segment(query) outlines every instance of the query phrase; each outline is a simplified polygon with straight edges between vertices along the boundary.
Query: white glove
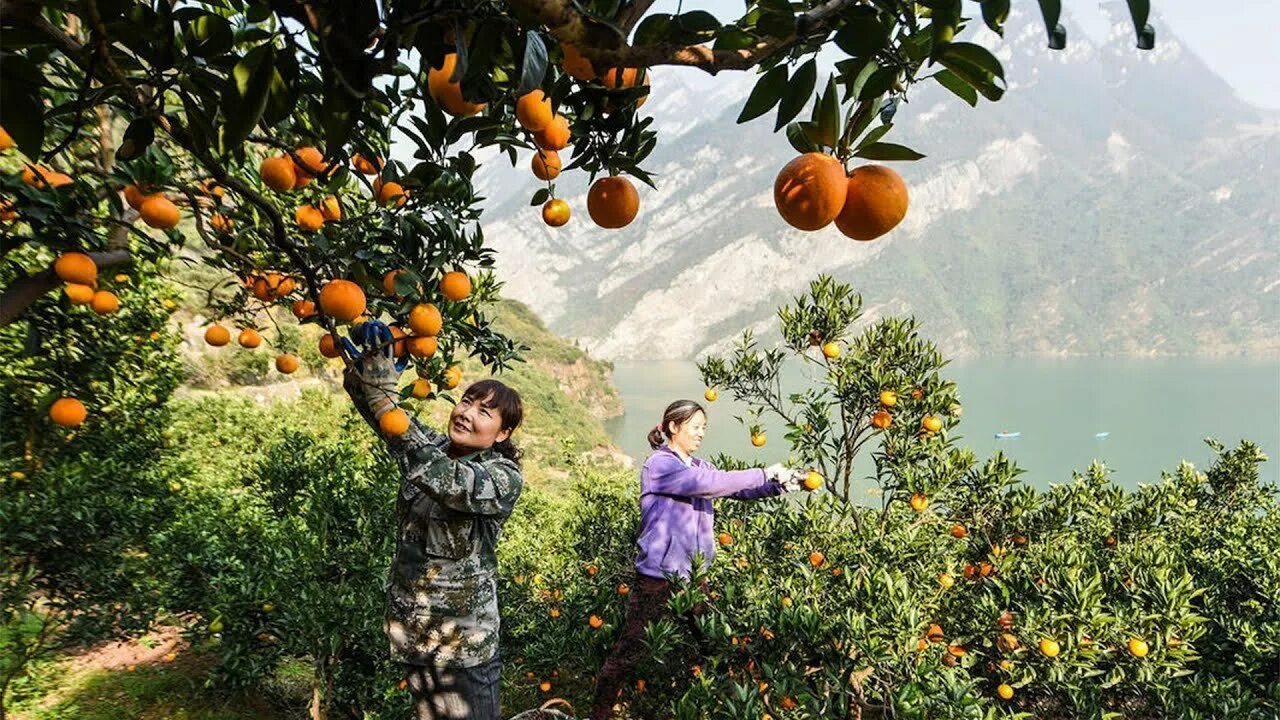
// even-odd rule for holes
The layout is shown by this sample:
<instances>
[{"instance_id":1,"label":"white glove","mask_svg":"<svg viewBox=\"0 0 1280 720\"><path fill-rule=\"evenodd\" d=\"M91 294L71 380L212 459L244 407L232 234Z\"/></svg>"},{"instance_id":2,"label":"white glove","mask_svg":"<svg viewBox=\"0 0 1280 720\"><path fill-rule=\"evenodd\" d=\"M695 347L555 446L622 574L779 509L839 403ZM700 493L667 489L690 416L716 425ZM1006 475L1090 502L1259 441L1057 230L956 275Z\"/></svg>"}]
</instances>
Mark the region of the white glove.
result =
<instances>
[{"instance_id":1,"label":"white glove","mask_svg":"<svg viewBox=\"0 0 1280 720\"><path fill-rule=\"evenodd\" d=\"M780 463L776 463L765 468L764 467L764 472L766 480L772 482L781 482L781 477L790 471L786 466Z\"/></svg>"},{"instance_id":2,"label":"white glove","mask_svg":"<svg viewBox=\"0 0 1280 720\"><path fill-rule=\"evenodd\" d=\"M803 482L806 478L808 473L806 470L797 470L788 468L779 478L777 481L783 487L785 492L795 492L803 489Z\"/></svg>"},{"instance_id":3,"label":"white glove","mask_svg":"<svg viewBox=\"0 0 1280 720\"><path fill-rule=\"evenodd\" d=\"M396 407L399 396L398 383L401 372L395 365L393 344L389 342L381 343L373 341L365 345L365 351L360 358L349 367L344 376L344 387L362 412L369 412L375 420L385 413Z\"/></svg>"}]
</instances>

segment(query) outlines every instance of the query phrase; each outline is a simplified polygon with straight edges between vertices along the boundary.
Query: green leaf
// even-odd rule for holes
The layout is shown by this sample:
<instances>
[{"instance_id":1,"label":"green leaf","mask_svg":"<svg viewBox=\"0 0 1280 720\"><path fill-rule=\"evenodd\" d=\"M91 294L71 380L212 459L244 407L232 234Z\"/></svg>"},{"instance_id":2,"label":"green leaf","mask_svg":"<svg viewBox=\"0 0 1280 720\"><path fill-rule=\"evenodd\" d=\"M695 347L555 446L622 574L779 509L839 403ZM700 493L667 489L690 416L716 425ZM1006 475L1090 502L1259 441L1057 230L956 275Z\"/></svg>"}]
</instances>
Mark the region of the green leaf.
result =
<instances>
[{"instance_id":1,"label":"green leaf","mask_svg":"<svg viewBox=\"0 0 1280 720\"><path fill-rule=\"evenodd\" d=\"M265 110L272 80L275 74L274 62L275 48L269 42L251 49L233 68L231 76L232 81L223 97L221 105L225 119L220 145L223 151L240 146L261 118Z\"/></svg>"},{"instance_id":2,"label":"green leaf","mask_svg":"<svg viewBox=\"0 0 1280 720\"><path fill-rule=\"evenodd\" d=\"M334 75L332 69L326 67L324 71L325 77L324 92L319 114L324 128L326 147L333 149L345 146L358 119L362 103L360 99L352 96Z\"/></svg>"},{"instance_id":3,"label":"green leaf","mask_svg":"<svg viewBox=\"0 0 1280 720\"><path fill-rule=\"evenodd\" d=\"M866 159L892 161L896 160L911 161L922 159L926 156L902 145L890 143L873 142L858 148L854 156Z\"/></svg>"},{"instance_id":4,"label":"green leaf","mask_svg":"<svg viewBox=\"0 0 1280 720\"><path fill-rule=\"evenodd\" d=\"M835 147L840 131L840 106L838 92L833 75L829 77L828 86L815 108L817 125L820 144L829 147Z\"/></svg>"},{"instance_id":5,"label":"green leaf","mask_svg":"<svg viewBox=\"0 0 1280 720\"><path fill-rule=\"evenodd\" d=\"M658 13L645 17L636 28L633 37L632 45L649 45L661 43L665 40L670 29L672 15L668 13Z\"/></svg>"},{"instance_id":6,"label":"green leaf","mask_svg":"<svg viewBox=\"0 0 1280 720\"><path fill-rule=\"evenodd\" d=\"M794 33L796 25L795 15L789 9L785 12L770 10L762 13L756 25L758 32L765 36L779 38L786 38Z\"/></svg>"},{"instance_id":7,"label":"green leaf","mask_svg":"<svg viewBox=\"0 0 1280 720\"><path fill-rule=\"evenodd\" d=\"M530 202L530 206L536 206L544 204L550 197L550 191L548 188L544 187L535 192Z\"/></svg>"},{"instance_id":8,"label":"green leaf","mask_svg":"<svg viewBox=\"0 0 1280 720\"><path fill-rule=\"evenodd\" d=\"M986 49L976 44L960 42L943 46L938 53L937 60L958 77L973 87L989 100L998 101L1003 94L1003 69L998 60Z\"/></svg>"},{"instance_id":9,"label":"green leaf","mask_svg":"<svg viewBox=\"0 0 1280 720\"><path fill-rule=\"evenodd\" d=\"M846 22L835 35L834 42L842 50L852 56L870 57L886 47L889 41L890 29L882 23L877 12L873 7L861 5L853 8L848 12Z\"/></svg>"},{"instance_id":10,"label":"green leaf","mask_svg":"<svg viewBox=\"0 0 1280 720\"><path fill-rule=\"evenodd\" d=\"M739 50L753 46L759 40L754 35L735 26L730 25L723 28L719 32L713 45L714 49L721 50Z\"/></svg>"},{"instance_id":11,"label":"green leaf","mask_svg":"<svg viewBox=\"0 0 1280 720\"><path fill-rule=\"evenodd\" d=\"M810 59L800 67L792 77L780 102L777 119L774 130L776 131L794 119L811 97L816 83L816 63L815 59Z\"/></svg>"},{"instance_id":12,"label":"green leaf","mask_svg":"<svg viewBox=\"0 0 1280 720\"><path fill-rule=\"evenodd\" d=\"M792 123L787 128L787 138L791 145L800 153L815 152L820 148L811 140L806 130L805 126L812 123Z\"/></svg>"},{"instance_id":13,"label":"green leaf","mask_svg":"<svg viewBox=\"0 0 1280 720\"><path fill-rule=\"evenodd\" d=\"M949 70L944 69L932 76L933 79L972 106L976 106L978 95L976 90Z\"/></svg>"},{"instance_id":14,"label":"green leaf","mask_svg":"<svg viewBox=\"0 0 1280 720\"><path fill-rule=\"evenodd\" d=\"M8 54L0 65L0 125L7 131L24 154L33 159L40 155L45 132L44 107L39 94L40 88L45 85L44 78L38 67L19 56Z\"/></svg>"},{"instance_id":15,"label":"green leaf","mask_svg":"<svg viewBox=\"0 0 1280 720\"><path fill-rule=\"evenodd\" d=\"M722 25L716 17L707 11L695 10L674 17L671 22L667 38L669 42L684 44L691 44L705 41L713 38Z\"/></svg>"},{"instance_id":16,"label":"green leaf","mask_svg":"<svg viewBox=\"0 0 1280 720\"><path fill-rule=\"evenodd\" d=\"M130 123L125 132L121 143L117 151L117 159L124 161L132 160L142 154L154 141L154 120L149 117L136 119Z\"/></svg>"},{"instance_id":17,"label":"green leaf","mask_svg":"<svg viewBox=\"0 0 1280 720\"><path fill-rule=\"evenodd\" d=\"M275 125L288 119L293 115L300 94L299 71L295 52L284 52L278 54L269 92L267 104L263 114L263 122L268 125Z\"/></svg>"},{"instance_id":18,"label":"green leaf","mask_svg":"<svg viewBox=\"0 0 1280 720\"><path fill-rule=\"evenodd\" d=\"M983 17L987 27L997 34L1003 37L1004 22L1006 22L1010 8L1010 0L982 0L981 4Z\"/></svg>"},{"instance_id":19,"label":"green leaf","mask_svg":"<svg viewBox=\"0 0 1280 720\"><path fill-rule=\"evenodd\" d=\"M540 86L545 76L548 59L547 49L539 33L532 30L526 33L524 54L521 66L520 82L517 89L518 95L523 95Z\"/></svg>"},{"instance_id":20,"label":"green leaf","mask_svg":"<svg viewBox=\"0 0 1280 720\"><path fill-rule=\"evenodd\" d=\"M764 74L757 82L746 102L736 122L740 124L756 118L771 110L780 100L783 92L787 87L788 71L785 62L773 68Z\"/></svg>"},{"instance_id":21,"label":"green leaf","mask_svg":"<svg viewBox=\"0 0 1280 720\"><path fill-rule=\"evenodd\" d=\"M222 16L207 12L200 12L198 16L184 23L184 33L188 36L187 51L194 56L208 58L220 56L230 51L233 43L233 33L230 23Z\"/></svg>"},{"instance_id":22,"label":"green leaf","mask_svg":"<svg viewBox=\"0 0 1280 720\"><path fill-rule=\"evenodd\" d=\"M879 70L879 64L874 60L867 60L862 66L858 73L855 77L848 94L845 99L860 99L864 87L875 72Z\"/></svg>"},{"instance_id":23,"label":"green leaf","mask_svg":"<svg viewBox=\"0 0 1280 720\"><path fill-rule=\"evenodd\" d=\"M892 128L892 124L882 124L882 125L870 131L859 143L857 147L859 149L875 143L886 134Z\"/></svg>"}]
</instances>

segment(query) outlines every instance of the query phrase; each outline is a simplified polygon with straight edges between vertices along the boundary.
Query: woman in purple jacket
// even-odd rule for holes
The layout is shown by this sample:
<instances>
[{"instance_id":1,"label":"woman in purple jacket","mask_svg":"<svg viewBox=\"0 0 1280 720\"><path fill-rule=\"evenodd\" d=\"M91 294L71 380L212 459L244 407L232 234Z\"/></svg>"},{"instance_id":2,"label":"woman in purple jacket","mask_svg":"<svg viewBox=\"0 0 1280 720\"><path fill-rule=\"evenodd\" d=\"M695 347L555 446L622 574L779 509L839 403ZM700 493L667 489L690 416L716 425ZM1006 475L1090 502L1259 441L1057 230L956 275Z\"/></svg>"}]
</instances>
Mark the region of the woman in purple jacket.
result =
<instances>
[{"instance_id":1,"label":"woman in purple jacket","mask_svg":"<svg viewBox=\"0 0 1280 720\"><path fill-rule=\"evenodd\" d=\"M622 632L598 675L591 719L608 720L625 676L643 656L645 625L664 614L673 589L668 577L690 578L695 554L701 554L704 570L715 556L713 497L746 500L772 497L800 488L804 473L778 464L762 470L721 471L710 463L692 456L704 439L707 422L706 413L698 402L680 399L667 407L661 424L650 431L649 442L654 451L645 463L641 475L641 523L635 579Z\"/></svg>"}]
</instances>

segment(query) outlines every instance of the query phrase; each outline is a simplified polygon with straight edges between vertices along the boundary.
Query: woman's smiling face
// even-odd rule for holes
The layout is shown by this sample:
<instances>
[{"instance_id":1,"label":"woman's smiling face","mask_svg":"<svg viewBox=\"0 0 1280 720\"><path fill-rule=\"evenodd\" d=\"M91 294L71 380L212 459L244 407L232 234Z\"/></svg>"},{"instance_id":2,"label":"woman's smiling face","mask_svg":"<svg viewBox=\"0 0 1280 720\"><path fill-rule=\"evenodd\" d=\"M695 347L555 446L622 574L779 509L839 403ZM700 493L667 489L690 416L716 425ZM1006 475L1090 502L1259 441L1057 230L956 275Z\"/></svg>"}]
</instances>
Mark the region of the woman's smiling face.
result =
<instances>
[{"instance_id":1,"label":"woman's smiling face","mask_svg":"<svg viewBox=\"0 0 1280 720\"><path fill-rule=\"evenodd\" d=\"M673 449L677 449L688 455L692 455L700 446L705 436L707 424L706 414L698 410L682 424L674 426L674 431L670 438L669 443Z\"/></svg>"},{"instance_id":2,"label":"woman's smiling face","mask_svg":"<svg viewBox=\"0 0 1280 720\"><path fill-rule=\"evenodd\" d=\"M464 395L451 412L448 432L450 441L454 447L471 451L478 451L490 448L510 437L510 431L502 428L503 422L501 411L489 404L493 396L490 394L483 397Z\"/></svg>"}]
</instances>

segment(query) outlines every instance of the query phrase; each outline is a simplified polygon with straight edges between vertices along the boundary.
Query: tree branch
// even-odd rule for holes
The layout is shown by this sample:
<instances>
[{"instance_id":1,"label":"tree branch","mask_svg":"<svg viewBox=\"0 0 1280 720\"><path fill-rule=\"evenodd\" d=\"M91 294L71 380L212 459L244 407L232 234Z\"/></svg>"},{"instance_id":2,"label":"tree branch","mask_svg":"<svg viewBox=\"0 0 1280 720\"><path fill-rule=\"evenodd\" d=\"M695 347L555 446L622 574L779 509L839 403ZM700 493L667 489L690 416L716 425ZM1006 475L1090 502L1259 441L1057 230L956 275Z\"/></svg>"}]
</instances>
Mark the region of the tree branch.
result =
<instances>
[{"instance_id":1,"label":"tree branch","mask_svg":"<svg viewBox=\"0 0 1280 720\"><path fill-rule=\"evenodd\" d=\"M32 303L51 290L57 287L61 281L51 267L34 275L29 276L10 285L0 297L0 327L6 326L17 320ZM128 249L87 253L100 270L132 262L132 254Z\"/></svg>"}]
</instances>

